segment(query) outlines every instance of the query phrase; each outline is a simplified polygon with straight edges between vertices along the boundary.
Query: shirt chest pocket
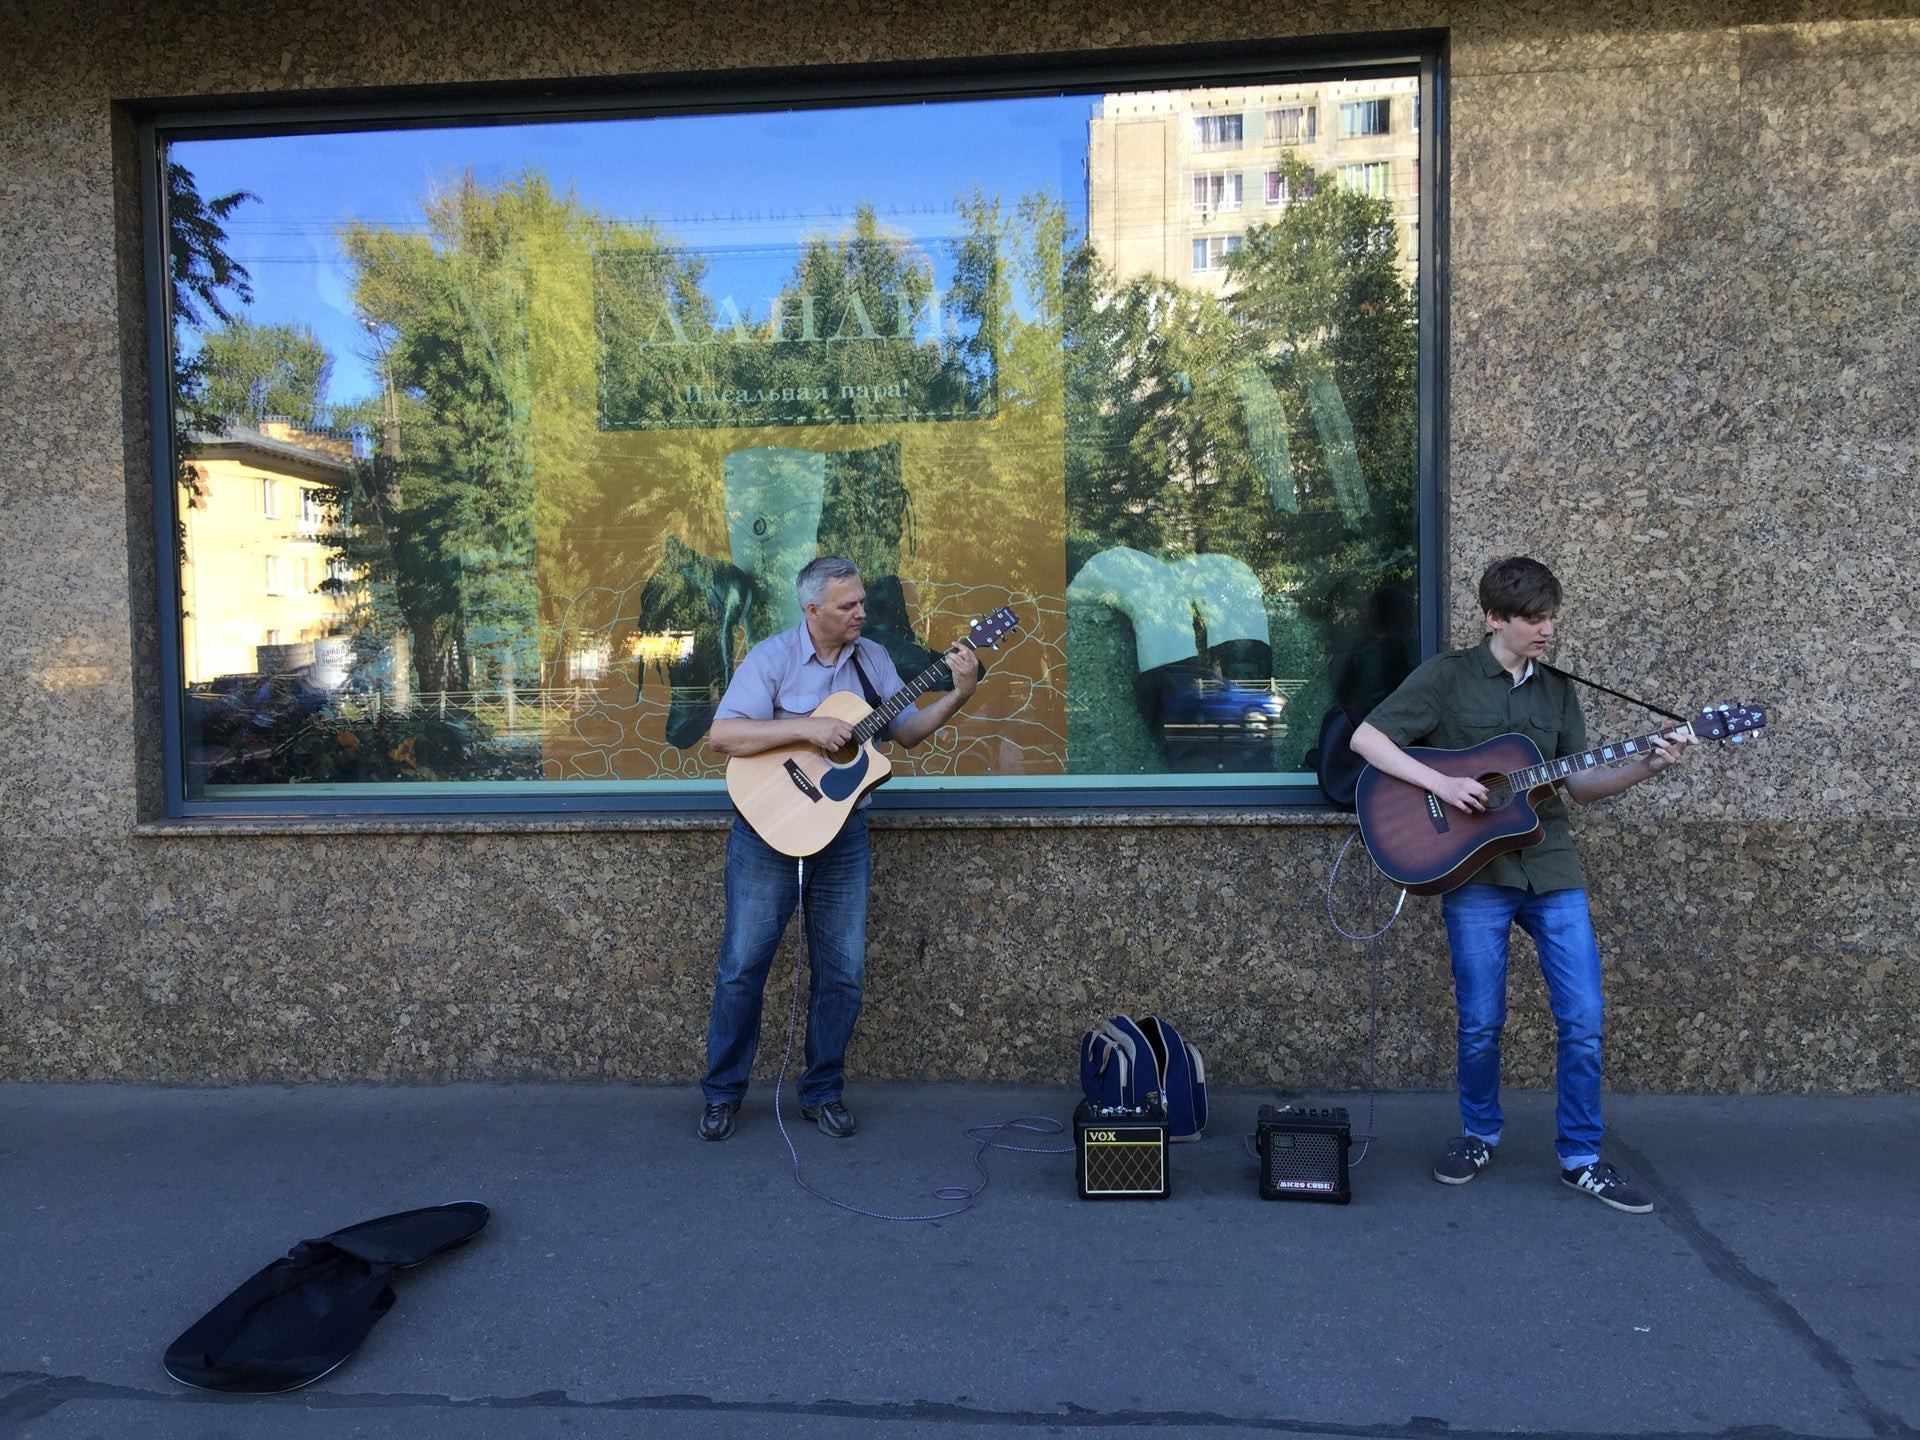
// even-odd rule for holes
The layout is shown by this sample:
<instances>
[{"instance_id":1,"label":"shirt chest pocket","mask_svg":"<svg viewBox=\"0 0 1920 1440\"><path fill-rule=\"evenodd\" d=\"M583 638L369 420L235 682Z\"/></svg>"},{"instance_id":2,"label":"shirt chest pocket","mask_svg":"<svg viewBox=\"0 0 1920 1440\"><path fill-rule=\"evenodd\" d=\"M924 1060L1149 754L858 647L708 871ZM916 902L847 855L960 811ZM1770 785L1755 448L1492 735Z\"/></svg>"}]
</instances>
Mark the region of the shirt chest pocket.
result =
<instances>
[{"instance_id":1,"label":"shirt chest pocket","mask_svg":"<svg viewBox=\"0 0 1920 1440\"><path fill-rule=\"evenodd\" d=\"M1479 742L1504 733L1522 732L1524 727L1503 707L1482 702L1478 704L1465 704L1457 707L1451 717L1460 746Z\"/></svg>"},{"instance_id":2,"label":"shirt chest pocket","mask_svg":"<svg viewBox=\"0 0 1920 1440\"><path fill-rule=\"evenodd\" d=\"M1559 753L1560 726L1558 716L1545 713L1537 706L1520 707L1508 726L1512 731L1526 736L1536 746L1543 758L1552 759Z\"/></svg>"},{"instance_id":3,"label":"shirt chest pocket","mask_svg":"<svg viewBox=\"0 0 1920 1440\"><path fill-rule=\"evenodd\" d=\"M1462 747L1504 734L1520 734L1529 739L1540 751L1543 758L1552 758L1558 744L1559 726L1556 718L1544 715L1534 706L1516 702L1511 708L1483 703L1462 705L1456 713Z\"/></svg>"}]
</instances>

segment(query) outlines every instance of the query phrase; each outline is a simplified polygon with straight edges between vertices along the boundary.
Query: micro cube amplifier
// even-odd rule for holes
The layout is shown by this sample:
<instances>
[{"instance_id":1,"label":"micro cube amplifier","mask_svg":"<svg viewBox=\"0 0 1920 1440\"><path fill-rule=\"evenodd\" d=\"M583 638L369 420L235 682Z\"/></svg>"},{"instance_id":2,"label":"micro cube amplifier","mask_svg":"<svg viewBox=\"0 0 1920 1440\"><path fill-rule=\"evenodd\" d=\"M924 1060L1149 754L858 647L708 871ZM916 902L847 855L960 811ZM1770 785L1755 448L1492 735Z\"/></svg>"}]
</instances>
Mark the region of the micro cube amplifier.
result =
<instances>
[{"instance_id":1,"label":"micro cube amplifier","mask_svg":"<svg viewBox=\"0 0 1920 1440\"><path fill-rule=\"evenodd\" d=\"M1076 1109L1074 1120L1079 1193L1085 1199L1166 1198L1171 1191L1167 1157L1169 1126L1165 1111L1155 1098L1134 1107L1100 1106L1086 1099Z\"/></svg>"},{"instance_id":2,"label":"micro cube amplifier","mask_svg":"<svg viewBox=\"0 0 1920 1440\"><path fill-rule=\"evenodd\" d=\"M1256 1146L1259 1158L1259 1193L1262 1199L1308 1200L1344 1204L1351 1200L1348 1163L1350 1136L1348 1113L1345 1108L1299 1109L1266 1105L1259 1109L1256 1132Z\"/></svg>"}]
</instances>

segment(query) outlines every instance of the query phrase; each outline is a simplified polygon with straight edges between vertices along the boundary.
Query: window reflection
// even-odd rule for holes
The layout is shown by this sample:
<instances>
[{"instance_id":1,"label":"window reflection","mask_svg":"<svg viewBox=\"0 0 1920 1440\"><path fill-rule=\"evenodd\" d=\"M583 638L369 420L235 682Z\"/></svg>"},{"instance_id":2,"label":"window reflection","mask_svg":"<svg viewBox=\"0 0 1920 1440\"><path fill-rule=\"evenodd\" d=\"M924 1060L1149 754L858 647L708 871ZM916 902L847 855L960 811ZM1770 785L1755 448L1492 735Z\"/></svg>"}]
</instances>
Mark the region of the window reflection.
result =
<instances>
[{"instance_id":1,"label":"window reflection","mask_svg":"<svg viewBox=\"0 0 1920 1440\"><path fill-rule=\"evenodd\" d=\"M699 743L745 649L796 619L792 575L817 552L854 556L868 581L869 633L915 674L975 616L1008 604L1024 622L975 706L916 761L915 773L958 785L1022 779L1098 785L1160 775L1299 778L1323 711L1355 686L1343 674L1398 667L1417 634L1413 193L1419 137L1390 123L1414 79L1242 86L803 112L176 140L167 149L174 290L183 768L190 799L288 787L716 784L722 767Z\"/></svg>"}]
</instances>

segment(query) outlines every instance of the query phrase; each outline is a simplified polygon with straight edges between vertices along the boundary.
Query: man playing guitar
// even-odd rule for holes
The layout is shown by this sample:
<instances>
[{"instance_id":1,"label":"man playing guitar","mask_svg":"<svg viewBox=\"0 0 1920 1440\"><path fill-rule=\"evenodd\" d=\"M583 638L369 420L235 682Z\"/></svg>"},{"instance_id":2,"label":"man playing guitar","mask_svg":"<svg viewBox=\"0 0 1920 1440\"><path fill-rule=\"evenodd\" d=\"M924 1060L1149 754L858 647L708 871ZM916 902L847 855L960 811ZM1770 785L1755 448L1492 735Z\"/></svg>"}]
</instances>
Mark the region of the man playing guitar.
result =
<instances>
[{"instance_id":1,"label":"man playing guitar","mask_svg":"<svg viewBox=\"0 0 1920 1440\"><path fill-rule=\"evenodd\" d=\"M1516 922L1535 942L1557 1028L1557 1151L1562 1182L1619 1210L1644 1214L1653 1203L1601 1157L1601 966L1565 802L1554 792L1537 806L1545 836L1533 846L1494 856L1464 883L1443 895L1458 1014L1457 1082L1463 1131L1434 1166L1435 1179L1454 1186L1472 1180L1490 1161L1504 1122L1499 1102L1500 1038L1506 1012L1508 943ZM1479 602L1490 631L1477 646L1443 653L1423 663L1356 728L1351 749L1380 772L1421 788L1455 810L1474 814L1487 808L1488 790L1476 778L1443 774L1405 751L1410 745L1460 750L1509 732L1528 736L1548 760L1580 752L1587 745L1584 718L1569 680L1537 665L1553 640L1562 587L1545 564L1513 556L1490 564L1479 582ZM1693 735L1684 731L1657 736L1651 750L1627 763L1572 773L1561 783L1582 804L1617 794L1679 762Z\"/></svg>"},{"instance_id":2,"label":"man playing guitar","mask_svg":"<svg viewBox=\"0 0 1920 1440\"><path fill-rule=\"evenodd\" d=\"M756 644L730 680L706 743L729 757L751 756L800 743L834 755L854 741L853 723L813 712L834 692L865 694L874 706L907 687L884 648L862 637L866 591L856 564L842 557L819 557L802 569L795 584L804 622ZM699 1135L721 1141L731 1135L758 1047L764 986L774 953L799 901L795 859L771 847L737 814L729 836L725 869L726 913L711 1011ZM870 861L864 799L832 840L805 860L806 944L812 968L804 1072L798 1084L802 1116L832 1137L850 1137L858 1126L842 1097L845 1053L861 1006ZM951 719L975 692L980 660L969 646L959 643L942 658L953 677L953 688L892 719L887 738L911 748Z\"/></svg>"}]
</instances>

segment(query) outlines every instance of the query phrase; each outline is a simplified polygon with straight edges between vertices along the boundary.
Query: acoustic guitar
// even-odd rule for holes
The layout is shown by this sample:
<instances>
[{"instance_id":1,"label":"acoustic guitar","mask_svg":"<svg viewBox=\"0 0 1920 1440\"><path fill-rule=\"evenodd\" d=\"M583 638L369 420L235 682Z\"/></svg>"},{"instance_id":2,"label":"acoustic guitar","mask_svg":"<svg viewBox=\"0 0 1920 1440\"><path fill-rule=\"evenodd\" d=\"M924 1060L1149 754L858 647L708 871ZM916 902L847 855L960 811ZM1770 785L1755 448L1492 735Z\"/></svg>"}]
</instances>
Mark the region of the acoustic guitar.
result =
<instances>
[{"instance_id":1,"label":"acoustic guitar","mask_svg":"<svg viewBox=\"0 0 1920 1440\"><path fill-rule=\"evenodd\" d=\"M950 671L943 656L877 707L850 691L830 694L811 714L843 720L853 726L853 737L842 750L829 754L802 742L728 760L726 787L735 807L767 845L796 859L816 854L835 838L861 798L890 777L893 764L872 742L920 696L935 688ZM962 642L975 649L992 648L1019 623L1012 611L1004 607L974 621Z\"/></svg>"},{"instance_id":2,"label":"acoustic guitar","mask_svg":"<svg viewBox=\"0 0 1920 1440\"><path fill-rule=\"evenodd\" d=\"M1533 807L1549 786L1573 774L1646 754L1661 735L1689 732L1697 739L1740 741L1765 726L1765 712L1756 705L1705 706L1688 724L1545 762L1534 742L1520 734L1505 734L1457 751L1409 746L1405 752L1446 776L1475 778L1488 790L1484 812L1462 812L1426 790L1366 765L1356 788L1356 810L1362 837L1377 867L1396 883L1415 894L1442 894L1461 885L1490 858L1540 842L1545 830Z\"/></svg>"}]
</instances>

